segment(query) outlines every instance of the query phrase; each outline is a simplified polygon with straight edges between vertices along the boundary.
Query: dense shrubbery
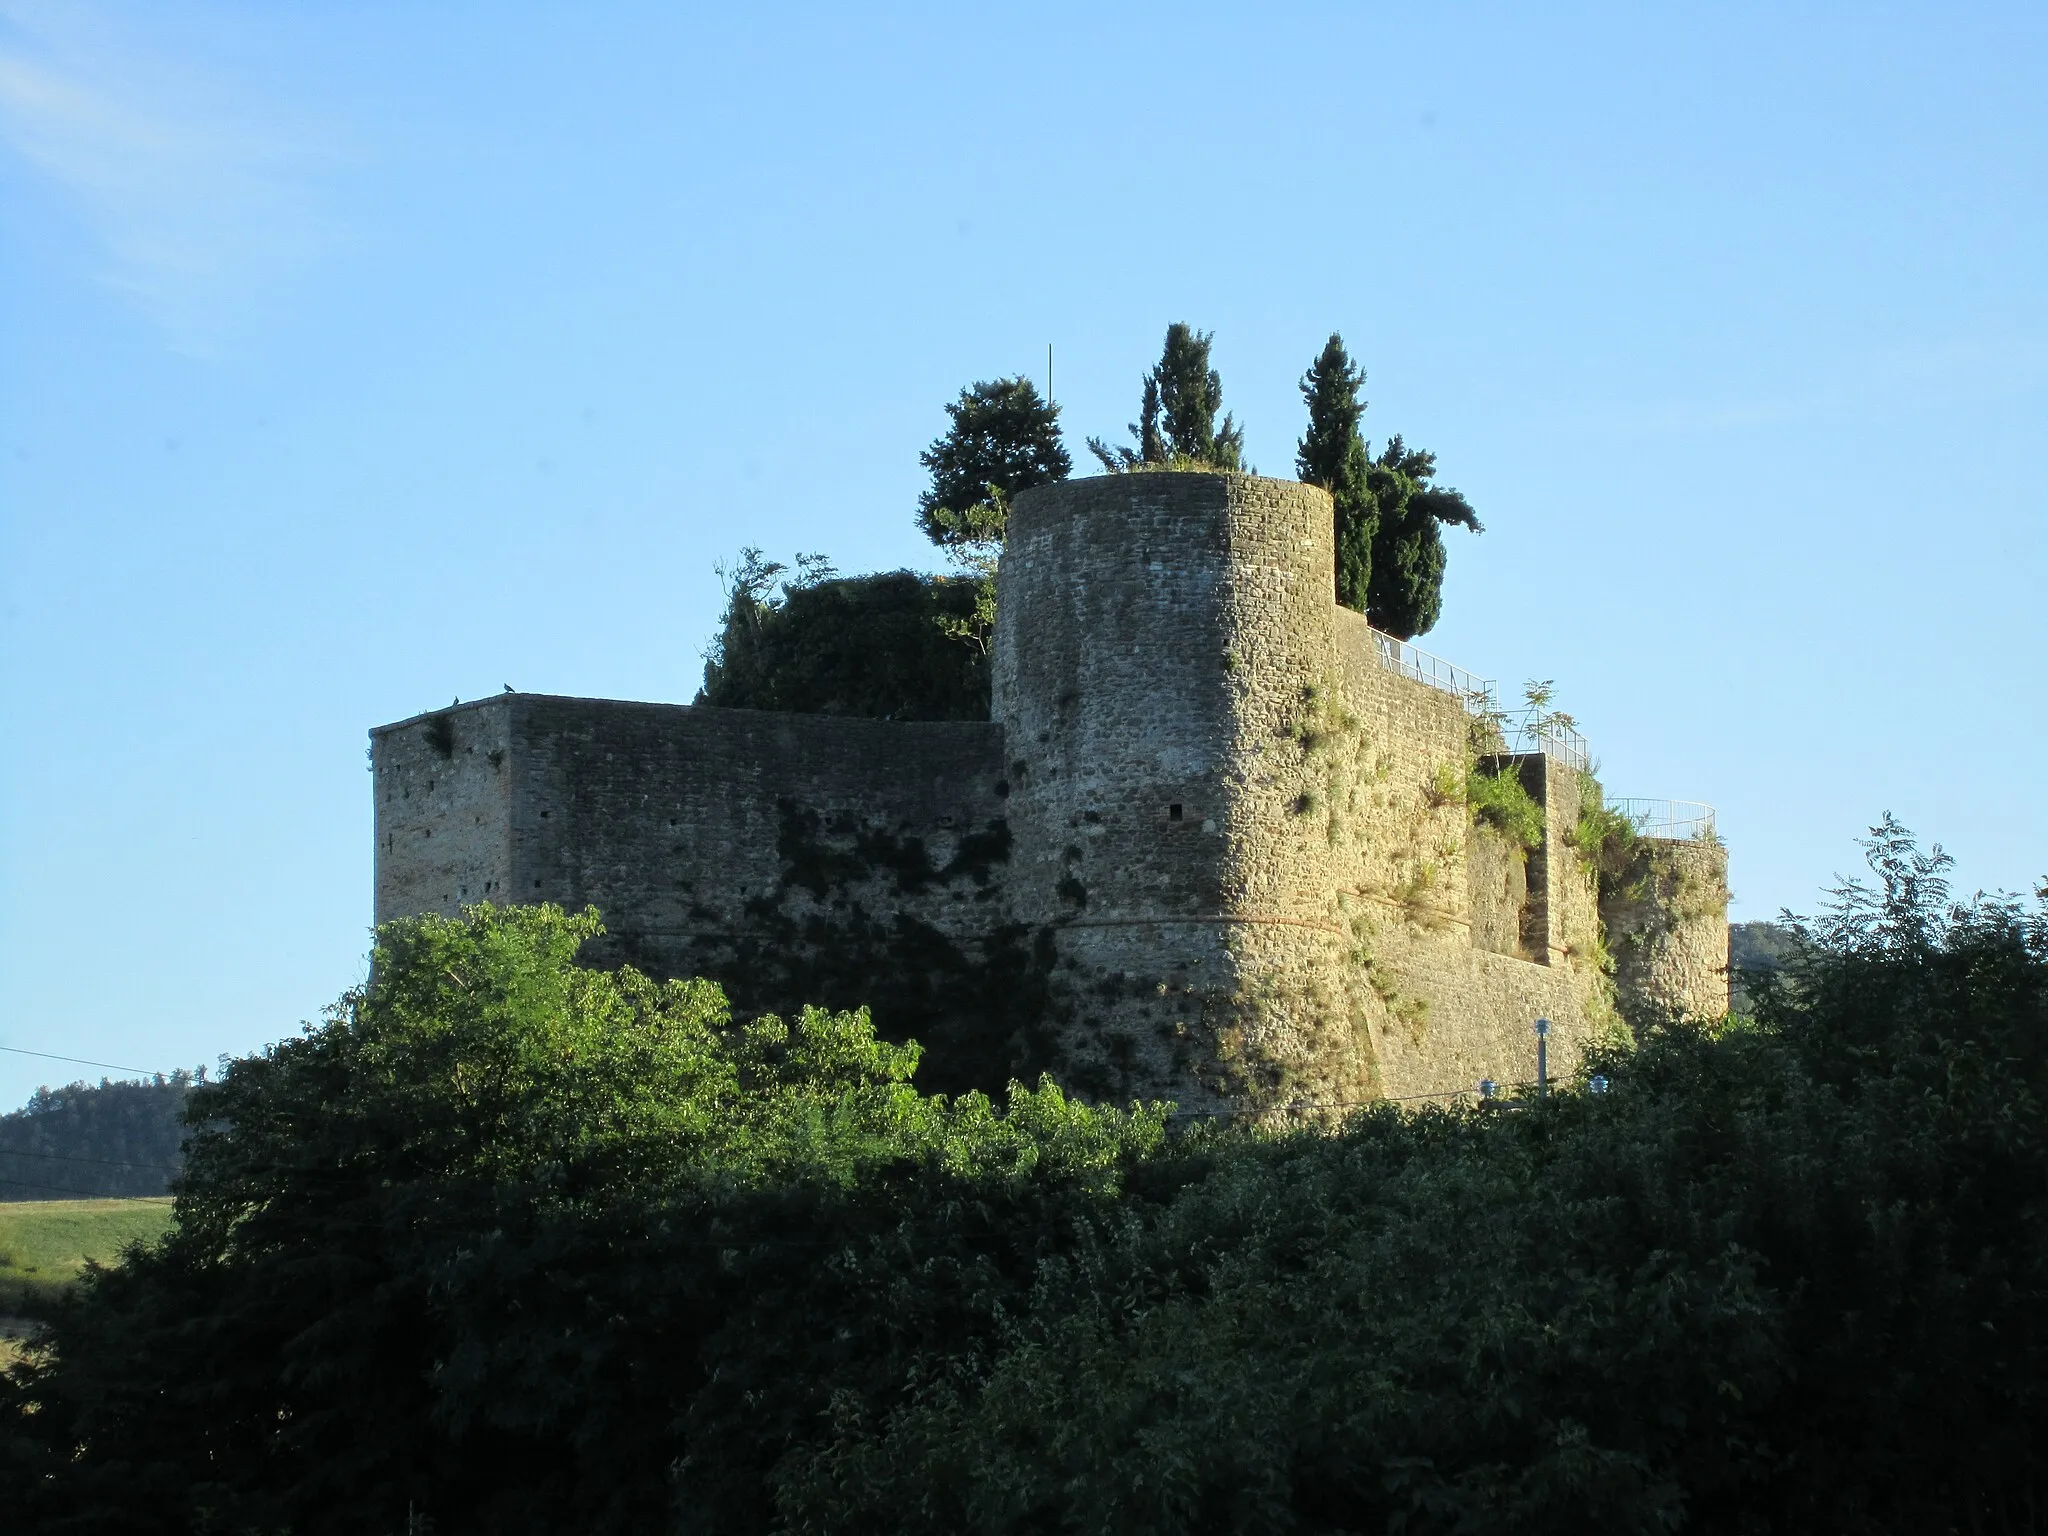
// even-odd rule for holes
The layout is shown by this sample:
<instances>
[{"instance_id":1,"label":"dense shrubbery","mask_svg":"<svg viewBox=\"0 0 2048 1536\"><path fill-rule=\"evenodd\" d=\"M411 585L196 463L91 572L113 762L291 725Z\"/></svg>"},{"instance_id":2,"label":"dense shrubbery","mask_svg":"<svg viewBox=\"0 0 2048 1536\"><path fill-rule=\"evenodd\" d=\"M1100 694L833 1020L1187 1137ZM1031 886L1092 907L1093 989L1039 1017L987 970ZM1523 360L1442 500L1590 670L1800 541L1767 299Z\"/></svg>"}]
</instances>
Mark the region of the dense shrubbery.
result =
<instances>
[{"instance_id":1,"label":"dense shrubbery","mask_svg":"<svg viewBox=\"0 0 2048 1536\"><path fill-rule=\"evenodd\" d=\"M370 984L321 1027L209 1087L173 1234L96 1281L58 1325L53 1356L15 1382L5 1424L14 1478L57 1530L400 1530L411 1513L454 1531L931 1531L1996 1530L2038 1525L2048 1424L2041 1317L2048 1314L2048 912L1997 902L1947 908L1939 868L1887 827L1873 848L1884 889L1849 892L1756 987L1753 1022L1672 1024L1602 1061L1612 1092L1564 1092L1520 1112L1374 1110L1328 1133L1164 1132L1160 1115L1092 1111L1045 1087L993 1105L922 1097L908 1084L916 1052L878 1044L857 1014L731 1026L714 989L583 971L572 958L590 923L537 909L385 929Z\"/></svg>"},{"instance_id":2,"label":"dense shrubbery","mask_svg":"<svg viewBox=\"0 0 2048 1536\"><path fill-rule=\"evenodd\" d=\"M904 571L857 577L792 581L776 594L771 588L782 567L765 565L749 550L732 587L722 630L706 663L704 684L695 702L717 706L906 720L988 719L990 688L986 654L971 638L978 629L980 589L973 577L930 576Z\"/></svg>"},{"instance_id":3,"label":"dense shrubbery","mask_svg":"<svg viewBox=\"0 0 2048 1536\"><path fill-rule=\"evenodd\" d=\"M181 1071L154 1081L77 1082L61 1089L39 1088L22 1109L0 1117L0 1201L163 1195L177 1169L186 1129L181 1115L195 1075Z\"/></svg>"}]
</instances>

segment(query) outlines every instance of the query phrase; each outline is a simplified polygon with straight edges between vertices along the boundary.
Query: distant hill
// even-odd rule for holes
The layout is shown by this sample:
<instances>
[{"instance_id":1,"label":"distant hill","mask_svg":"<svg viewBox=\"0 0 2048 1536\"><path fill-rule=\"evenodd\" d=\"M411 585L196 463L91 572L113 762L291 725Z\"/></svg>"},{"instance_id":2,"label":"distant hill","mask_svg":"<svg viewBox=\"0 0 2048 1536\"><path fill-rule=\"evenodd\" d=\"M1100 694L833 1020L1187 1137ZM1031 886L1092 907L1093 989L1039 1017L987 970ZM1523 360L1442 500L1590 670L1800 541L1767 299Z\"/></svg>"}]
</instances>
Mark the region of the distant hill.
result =
<instances>
[{"instance_id":1,"label":"distant hill","mask_svg":"<svg viewBox=\"0 0 2048 1536\"><path fill-rule=\"evenodd\" d=\"M1730 1007L1734 1011L1747 1011L1749 998L1743 982L1743 972L1774 971L1781 967L1793 948L1791 930L1783 925L1764 921L1729 924Z\"/></svg>"},{"instance_id":2,"label":"distant hill","mask_svg":"<svg viewBox=\"0 0 2048 1536\"><path fill-rule=\"evenodd\" d=\"M60 1200L99 1197L162 1196L179 1166L185 1129L179 1116L196 1078L181 1072L151 1081L102 1081L96 1086L80 1082L59 1089L39 1088L23 1109L0 1116L0 1201Z\"/></svg>"}]
</instances>

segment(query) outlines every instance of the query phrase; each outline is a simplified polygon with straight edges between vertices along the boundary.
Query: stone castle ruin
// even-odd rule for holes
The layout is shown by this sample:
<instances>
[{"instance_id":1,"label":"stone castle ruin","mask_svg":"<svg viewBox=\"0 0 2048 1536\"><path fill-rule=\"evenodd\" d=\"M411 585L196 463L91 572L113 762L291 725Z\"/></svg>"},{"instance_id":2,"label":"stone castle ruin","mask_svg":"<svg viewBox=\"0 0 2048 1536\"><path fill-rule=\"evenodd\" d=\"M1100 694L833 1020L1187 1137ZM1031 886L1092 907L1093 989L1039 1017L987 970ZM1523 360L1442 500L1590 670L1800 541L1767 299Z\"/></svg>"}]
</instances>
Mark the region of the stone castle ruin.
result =
<instances>
[{"instance_id":1,"label":"stone castle ruin","mask_svg":"<svg viewBox=\"0 0 2048 1536\"><path fill-rule=\"evenodd\" d=\"M1599 792L1572 733L1550 729L1515 752L1475 682L1389 637L1334 601L1331 500L1314 486L1236 474L1153 472L1071 480L1020 495L1000 569L989 722L904 722L505 693L373 730L377 921L486 901L596 905L608 925L597 959L721 981L741 1013L869 1005L883 1034L925 1043L924 1086L955 1090L1048 1072L1096 1099L1169 1098L1193 1113L1448 1095L1535 1076L1533 1020L1550 1019L1550 1072L1569 1075L1588 1042L1664 1013L1718 1016L1727 1006L1726 858L1703 808L1616 844L1597 839ZM1473 815L1464 790L1470 771L1514 775L1542 813L1540 834L1517 837Z\"/></svg>"}]
</instances>

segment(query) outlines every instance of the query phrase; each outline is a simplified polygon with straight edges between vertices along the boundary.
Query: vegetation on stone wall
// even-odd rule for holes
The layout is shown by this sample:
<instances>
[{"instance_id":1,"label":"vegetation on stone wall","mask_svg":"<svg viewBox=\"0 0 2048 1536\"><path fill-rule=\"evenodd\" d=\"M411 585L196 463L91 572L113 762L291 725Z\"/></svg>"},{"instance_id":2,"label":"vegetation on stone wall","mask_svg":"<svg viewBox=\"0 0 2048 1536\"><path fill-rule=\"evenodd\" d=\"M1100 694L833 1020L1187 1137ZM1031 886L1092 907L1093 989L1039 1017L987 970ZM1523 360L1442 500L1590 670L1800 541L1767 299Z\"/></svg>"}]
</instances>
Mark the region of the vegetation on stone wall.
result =
<instances>
[{"instance_id":1,"label":"vegetation on stone wall","mask_svg":"<svg viewBox=\"0 0 2048 1536\"><path fill-rule=\"evenodd\" d=\"M1613 896L1619 882L1632 866L1637 838L1635 824L1623 813L1606 805L1601 785L1590 772L1580 773L1580 810L1576 823L1568 832L1569 841L1596 876L1601 897Z\"/></svg>"},{"instance_id":2,"label":"vegetation on stone wall","mask_svg":"<svg viewBox=\"0 0 2048 1536\"><path fill-rule=\"evenodd\" d=\"M975 624L980 593L975 579L900 572L840 578L816 556L785 581L786 568L749 548L727 575L728 604L720 634L706 657L703 685L694 702L719 706L906 720L986 720L989 712L989 678L986 651L960 636Z\"/></svg>"},{"instance_id":3,"label":"vegetation on stone wall","mask_svg":"<svg viewBox=\"0 0 2048 1536\"><path fill-rule=\"evenodd\" d=\"M1335 519L1335 601L1358 612L1367 612L1373 547L1379 524L1378 506L1368 483L1371 457L1359 427L1366 404L1360 397L1366 374L1352 363L1339 334L1333 333L1299 385L1309 414L1309 427L1297 447L1297 472L1301 481L1321 486L1332 495Z\"/></svg>"},{"instance_id":4,"label":"vegetation on stone wall","mask_svg":"<svg viewBox=\"0 0 2048 1536\"><path fill-rule=\"evenodd\" d=\"M796 573L749 547L725 577L729 602L695 702L734 707L903 719L986 719L988 702L987 660L995 623L995 576L1013 498L1026 489L1067 479L1073 467L1057 424L1059 411L1027 377L972 382L946 407L950 426L919 455L931 479L916 508L919 526L956 564L951 577L902 572L842 578L821 555L798 556ZM1435 457L1392 438L1376 459L1359 433L1363 379L1334 333L1301 385L1312 419L1297 456L1302 478L1330 489L1337 504L1337 600L1366 614L1374 626L1405 639L1429 630L1439 616L1445 557L1439 524L1481 527L1462 494L1434 486ZM1220 375L1210 364L1213 335L1176 322L1167 328L1160 361L1144 376L1134 447L1087 440L1107 470L1245 471L1242 428L1222 409Z\"/></svg>"},{"instance_id":5,"label":"vegetation on stone wall","mask_svg":"<svg viewBox=\"0 0 2048 1536\"><path fill-rule=\"evenodd\" d=\"M1761 982L1753 1021L1649 1029L1639 1049L1594 1055L1608 1093L1566 1088L1518 1113L1378 1107L1329 1132L1275 1134L1075 1105L1054 1087L943 1101L915 1089L916 1050L880 1044L857 1013L733 1024L716 989L577 965L595 919L495 908L384 928L370 976L327 1020L193 1095L200 1131L167 1237L86 1283L29 1363L0 1384L0 1445L14 1529L94 1531L860 1532L1499 1530L2026 1530L2048 1485L2048 903L1947 903L1942 864L1887 822L1871 842L1876 879L1795 930L1781 979Z\"/></svg>"},{"instance_id":6,"label":"vegetation on stone wall","mask_svg":"<svg viewBox=\"0 0 2048 1536\"><path fill-rule=\"evenodd\" d=\"M1541 846L1545 836L1546 820L1544 808L1530 795L1515 764L1510 763L1490 772L1475 766L1468 773L1464 785L1465 799L1474 822L1496 828L1526 853Z\"/></svg>"}]
</instances>

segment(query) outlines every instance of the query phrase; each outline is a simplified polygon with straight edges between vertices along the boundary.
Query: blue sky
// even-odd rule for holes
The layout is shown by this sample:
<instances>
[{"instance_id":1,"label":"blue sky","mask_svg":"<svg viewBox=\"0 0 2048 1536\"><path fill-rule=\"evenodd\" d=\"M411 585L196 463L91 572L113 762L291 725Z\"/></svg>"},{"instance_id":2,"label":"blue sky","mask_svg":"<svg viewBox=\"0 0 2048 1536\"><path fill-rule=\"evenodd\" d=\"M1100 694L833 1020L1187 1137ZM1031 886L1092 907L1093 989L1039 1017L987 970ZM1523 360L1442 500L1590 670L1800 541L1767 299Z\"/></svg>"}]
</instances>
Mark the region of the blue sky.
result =
<instances>
[{"instance_id":1,"label":"blue sky","mask_svg":"<svg viewBox=\"0 0 2048 1536\"><path fill-rule=\"evenodd\" d=\"M2048 11L2039 6L705 8L673 5L1 4L0 20L0 1044L154 1068L209 1061L290 1032L361 975L370 913L368 726L501 688L687 701L720 600L714 565L743 545L828 552L846 571L934 563L910 516L943 403L969 379L1042 369L1049 341L1070 441L1120 432L1169 320L1213 329L1225 393L1260 469L1291 474L1300 374L1333 327L1369 369L1367 431L1431 447L1488 527L1453 539L1444 621L1423 645L1505 685L1554 677L1617 794L1710 800L1731 848L1738 917L1810 908L1886 809L1956 854L1961 885L2029 888L2048 873L2044 446L2048 368ZM0 1054L0 1105L87 1070Z\"/></svg>"}]
</instances>

